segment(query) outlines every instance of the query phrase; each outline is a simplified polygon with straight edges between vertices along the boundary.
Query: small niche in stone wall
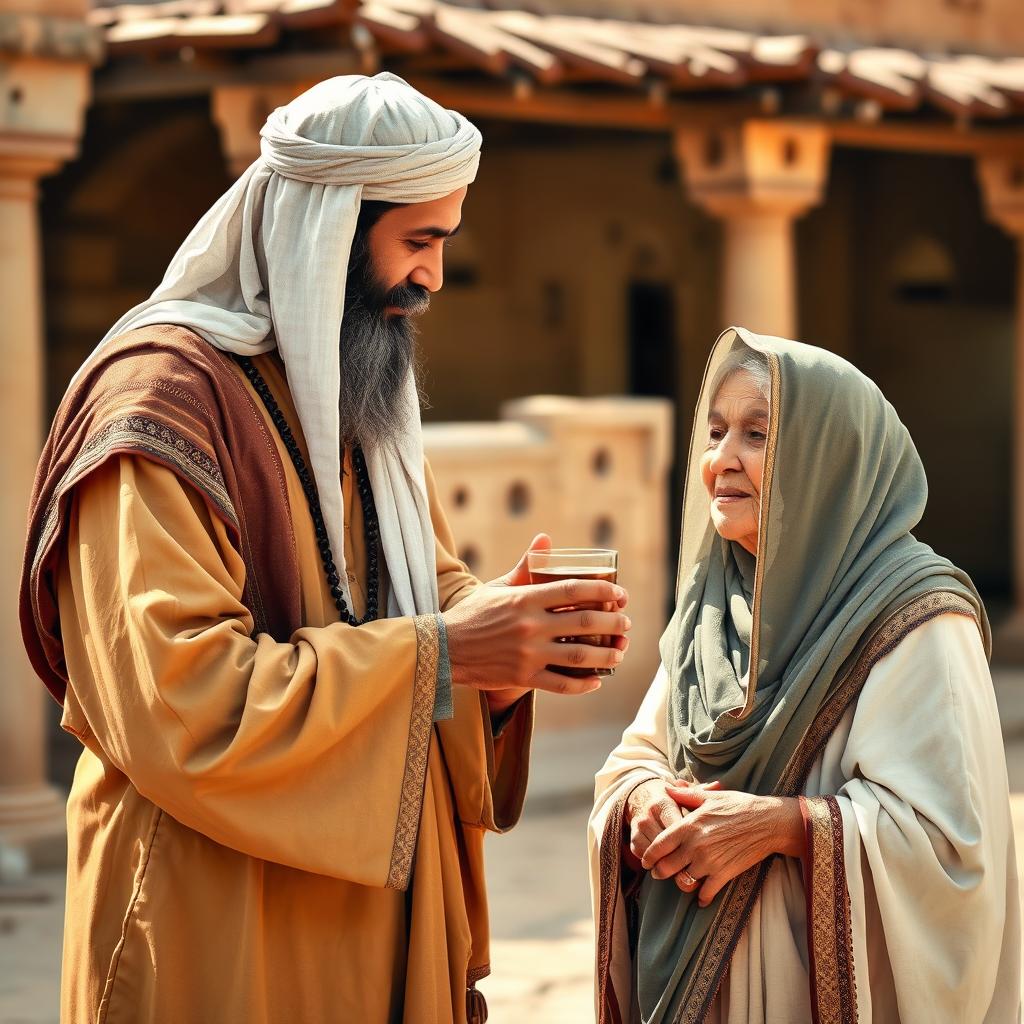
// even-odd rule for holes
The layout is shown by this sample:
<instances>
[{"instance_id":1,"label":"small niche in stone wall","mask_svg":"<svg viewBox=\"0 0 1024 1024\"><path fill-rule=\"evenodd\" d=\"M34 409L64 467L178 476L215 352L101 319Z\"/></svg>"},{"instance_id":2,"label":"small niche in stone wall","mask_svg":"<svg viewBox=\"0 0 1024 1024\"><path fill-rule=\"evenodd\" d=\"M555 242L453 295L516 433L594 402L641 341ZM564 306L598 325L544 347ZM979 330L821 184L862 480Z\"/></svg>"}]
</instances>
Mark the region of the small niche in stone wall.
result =
<instances>
[{"instance_id":1,"label":"small niche in stone wall","mask_svg":"<svg viewBox=\"0 0 1024 1024\"><path fill-rule=\"evenodd\" d=\"M514 516L523 516L529 509L531 501L529 488L523 482L516 482L510 488L508 492L507 503L509 513Z\"/></svg>"},{"instance_id":2,"label":"small niche in stone wall","mask_svg":"<svg viewBox=\"0 0 1024 1024\"><path fill-rule=\"evenodd\" d=\"M605 448L601 447L593 454L591 462L592 470L596 476L606 476L610 473L612 461L610 452Z\"/></svg>"},{"instance_id":3,"label":"small niche in stone wall","mask_svg":"<svg viewBox=\"0 0 1024 1024\"><path fill-rule=\"evenodd\" d=\"M477 549L472 546L468 546L459 553L460 559L468 568L472 572L476 572L480 563L480 555Z\"/></svg>"},{"instance_id":4,"label":"small niche in stone wall","mask_svg":"<svg viewBox=\"0 0 1024 1024\"><path fill-rule=\"evenodd\" d=\"M615 540L615 527L611 518L606 516L602 516L595 522L593 530L593 541L596 546L602 548L611 547Z\"/></svg>"},{"instance_id":5,"label":"small niche in stone wall","mask_svg":"<svg viewBox=\"0 0 1024 1024\"><path fill-rule=\"evenodd\" d=\"M452 503L453 507L461 509L466 507L469 503L470 497L468 489L463 486L459 486L454 491L452 495Z\"/></svg>"}]
</instances>

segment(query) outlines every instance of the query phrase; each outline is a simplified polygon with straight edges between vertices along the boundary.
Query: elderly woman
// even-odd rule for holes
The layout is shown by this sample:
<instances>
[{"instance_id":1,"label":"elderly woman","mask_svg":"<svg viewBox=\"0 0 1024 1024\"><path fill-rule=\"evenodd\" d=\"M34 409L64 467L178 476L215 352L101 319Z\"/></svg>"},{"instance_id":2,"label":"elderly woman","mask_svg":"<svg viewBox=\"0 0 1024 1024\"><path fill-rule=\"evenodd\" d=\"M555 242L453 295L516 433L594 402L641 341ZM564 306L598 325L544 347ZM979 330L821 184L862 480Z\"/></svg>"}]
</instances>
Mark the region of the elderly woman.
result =
<instances>
[{"instance_id":1,"label":"elderly woman","mask_svg":"<svg viewBox=\"0 0 1024 1024\"><path fill-rule=\"evenodd\" d=\"M846 361L813 347L733 329L723 333L712 353L695 422L685 494L676 611L661 643L662 665L633 723L599 774L591 826L593 885L598 931L597 997L600 1022L679 1022L1007 1022L1019 1020L1021 951L1018 891L1005 762L988 664L989 627L982 603L968 576L911 535L927 503L925 474L909 434L876 386Z\"/></svg>"}]
</instances>

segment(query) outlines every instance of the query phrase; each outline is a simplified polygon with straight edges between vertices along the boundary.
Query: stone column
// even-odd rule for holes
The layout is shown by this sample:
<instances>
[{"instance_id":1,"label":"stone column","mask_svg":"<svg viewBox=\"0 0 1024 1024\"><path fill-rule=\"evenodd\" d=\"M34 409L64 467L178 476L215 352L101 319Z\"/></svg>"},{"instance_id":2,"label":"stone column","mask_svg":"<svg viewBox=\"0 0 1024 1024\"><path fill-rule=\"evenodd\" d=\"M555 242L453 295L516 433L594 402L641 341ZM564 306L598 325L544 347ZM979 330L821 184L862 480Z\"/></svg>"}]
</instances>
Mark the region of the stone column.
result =
<instances>
[{"instance_id":1,"label":"stone column","mask_svg":"<svg viewBox=\"0 0 1024 1024\"><path fill-rule=\"evenodd\" d=\"M1013 476L1011 533L1013 608L1010 616L997 631L995 639L996 654L1003 659L1024 660L1024 151L1017 155L979 156L977 166L978 177L988 218L1014 238L1017 244L1015 341L1013 373L1013 403L1011 471Z\"/></svg>"},{"instance_id":2,"label":"stone column","mask_svg":"<svg viewBox=\"0 0 1024 1024\"><path fill-rule=\"evenodd\" d=\"M46 781L44 688L27 661L20 634L17 600L28 501L45 425L43 377L45 350L42 315L41 256L37 201L39 178L52 173L75 154L89 88L89 65L98 55L98 43L84 25L67 18L3 14L0 19L8 45L19 26L24 29L25 53L0 52L6 102L0 109L0 309L4 310L0 335L0 407L3 411L4 438L0 451L0 472L5 484L0 503L0 647L3 651L3 673L0 679L0 844L31 851L64 834L64 798ZM60 52L40 52L46 45Z\"/></svg>"},{"instance_id":3,"label":"stone column","mask_svg":"<svg viewBox=\"0 0 1024 1024\"><path fill-rule=\"evenodd\" d=\"M211 116L220 133L221 143L229 173L238 178L260 154L260 131L270 113L279 106L285 105L301 92L313 85L313 80L256 85L228 85L215 87L211 94Z\"/></svg>"},{"instance_id":4,"label":"stone column","mask_svg":"<svg viewBox=\"0 0 1024 1024\"><path fill-rule=\"evenodd\" d=\"M792 338L796 333L796 276L793 221L821 201L828 168L829 141L826 126L810 123L752 119L738 125L712 130L681 127L676 131L675 142L691 199L723 222L721 327L739 324L759 333Z\"/></svg>"}]
</instances>

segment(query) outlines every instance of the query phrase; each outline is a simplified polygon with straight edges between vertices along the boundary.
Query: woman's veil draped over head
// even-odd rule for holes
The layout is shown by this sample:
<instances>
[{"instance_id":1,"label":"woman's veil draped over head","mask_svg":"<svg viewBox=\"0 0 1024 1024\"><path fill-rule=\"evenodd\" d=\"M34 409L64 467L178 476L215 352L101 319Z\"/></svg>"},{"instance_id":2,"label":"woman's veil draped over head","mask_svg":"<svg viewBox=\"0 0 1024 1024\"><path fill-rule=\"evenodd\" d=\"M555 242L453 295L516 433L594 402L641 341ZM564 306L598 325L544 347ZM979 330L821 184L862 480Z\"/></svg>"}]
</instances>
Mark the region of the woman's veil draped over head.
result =
<instances>
[{"instance_id":1,"label":"woman's veil draped over head","mask_svg":"<svg viewBox=\"0 0 1024 1024\"><path fill-rule=\"evenodd\" d=\"M733 328L723 333L712 351L695 415L685 486L675 613L663 637L660 650L668 676L668 755L673 771L699 781L719 780L725 788L763 794L780 793L811 726L867 643L893 614L921 596L942 592L955 594L973 608L989 648L989 627L982 602L967 575L912 536L928 500L924 469L909 433L877 386L847 361L818 348ZM710 517L710 499L701 479L700 458L707 444L708 416L723 365L745 348L759 354L769 373L769 422L762 487L757 559L715 532ZM700 991L707 979L695 969L719 908L737 879L705 910L673 883L645 878L639 894L641 911L637 960L637 993L644 1022L674 1021L680 1009L700 1005L714 994Z\"/></svg>"},{"instance_id":2,"label":"woman's veil draped over head","mask_svg":"<svg viewBox=\"0 0 1024 1024\"><path fill-rule=\"evenodd\" d=\"M391 73L371 77L347 76L326 80L271 113L261 132L261 155L204 216L182 244L153 295L121 318L100 343L147 324L175 324L190 328L219 349L247 357L278 348L306 440L332 550L346 598L351 607L344 561L344 514L340 484L342 443L340 436L340 338L349 258L362 199L415 204L439 199L473 182L480 160L481 134L462 114L444 109ZM393 446L375 446L372 438L361 438L380 517L381 538L390 575L390 613L407 615L437 610L435 544L426 493L417 391L412 369L405 384L404 425Z\"/></svg>"}]
</instances>

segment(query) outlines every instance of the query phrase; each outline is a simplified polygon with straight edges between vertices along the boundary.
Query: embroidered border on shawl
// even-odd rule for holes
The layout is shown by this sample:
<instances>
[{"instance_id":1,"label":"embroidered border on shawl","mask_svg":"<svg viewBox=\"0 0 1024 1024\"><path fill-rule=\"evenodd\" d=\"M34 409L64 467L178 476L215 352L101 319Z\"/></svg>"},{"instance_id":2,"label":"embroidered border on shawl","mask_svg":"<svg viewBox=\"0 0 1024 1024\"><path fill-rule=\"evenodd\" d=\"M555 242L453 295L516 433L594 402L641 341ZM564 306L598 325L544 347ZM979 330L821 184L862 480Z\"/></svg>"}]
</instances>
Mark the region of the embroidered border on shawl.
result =
<instances>
[{"instance_id":1,"label":"embroidered border on shawl","mask_svg":"<svg viewBox=\"0 0 1024 1024\"><path fill-rule=\"evenodd\" d=\"M405 889L409 881L417 838L427 766L437 679L439 652L439 631L435 615L427 614L414 617L417 646L416 664L406 759L395 836L386 887L392 889Z\"/></svg>"},{"instance_id":2,"label":"embroidered border on shawl","mask_svg":"<svg viewBox=\"0 0 1024 1024\"><path fill-rule=\"evenodd\" d=\"M600 875L598 901L599 914L597 955L598 1019L599 1024L617 1024L621 1017L616 1015L618 1010L614 994L610 989L611 947L615 907L618 899L621 876L623 829L623 814L630 795L636 786L615 800L606 820L599 851Z\"/></svg>"},{"instance_id":3,"label":"embroidered border on shawl","mask_svg":"<svg viewBox=\"0 0 1024 1024\"><path fill-rule=\"evenodd\" d=\"M846 711L857 697L874 665L897 646L914 629L935 617L949 613L965 615L977 621L976 611L968 601L951 592L937 591L913 600L889 616L863 647L849 671L814 719L775 790L775 795L798 796L818 755ZM709 932L710 941L706 943L673 1024L701 1024L706 1018L726 973L733 953L763 885L773 858L769 858L734 881L728 888ZM855 1001L849 1021L858 1020ZM836 868L843 871L845 884L845 866L840 860ZM849 960L852 986L852 951Z\"/></svg>"},{"instance_id":4,"label":"embroidered border on shawl","mask_svg":"<svg viewBox=\"0 0 1024 1024\"><path fill-rule=\"evenodd\" d=\"M856 981L853 960L851 908L845 873L842 814L836 799L832 796L799 798L805 824L806 852L804 862L805 890L807 902L808 946L812 1024L850 1024L857 1020Z\"/></svg>"},{"instance_id":5,"label":"embroidered border on shawl","mask_svg":"<svg viewBox=\"0 0 1024 1024\"><path fill-rule=\"evenodd\" d=\"M627 802L634 791L643 784L659 778L653 774L635 781L615 802L608 812L600 844L599 863L599 877L596 979L598 991L598 1024L622 1024L623 1016L610 978L614 918L621 887L621 849L625 839L623 832L624 814ZM624 899L632 898L629 893L622 893Z\"/></svg>"},{"instance_id":6,"label":"embroidered border on shawl","mask_svg":"<svg viewBox=\"0 0 1024 1024\"><path fill-rule=\"evenodd\" d=\"M38 585L38 575L43 559L59 528L61 503L70 488L92 469L116 452L143 452L176 469L213 502L222 514L234 525L238 526L238 518L230 498L219 466L206 452L163 423L144 416L132 414L111 421L84 445L80 453L68 468L60 484L56 489L44 516L31 567L30 581L34 591ZM43 632L35 602L33 611L38 629Z\"/></svg>"}]
</instances>

